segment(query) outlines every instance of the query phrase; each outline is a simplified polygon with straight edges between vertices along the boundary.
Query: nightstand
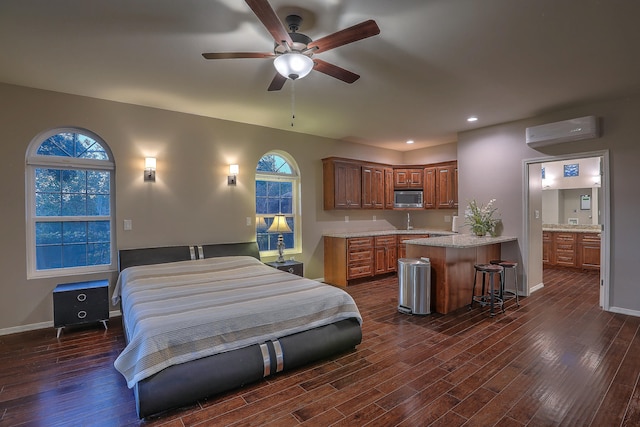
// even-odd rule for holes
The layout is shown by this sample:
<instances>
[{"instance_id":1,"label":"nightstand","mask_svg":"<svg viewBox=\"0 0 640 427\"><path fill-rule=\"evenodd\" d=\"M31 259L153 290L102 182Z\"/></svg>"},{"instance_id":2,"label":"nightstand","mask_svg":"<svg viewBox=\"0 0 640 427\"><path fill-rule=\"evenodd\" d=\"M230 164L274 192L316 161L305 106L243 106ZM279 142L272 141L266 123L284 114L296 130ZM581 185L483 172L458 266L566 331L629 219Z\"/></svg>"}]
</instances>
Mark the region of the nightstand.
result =
<instances>
[{"instance_id":1,"label":"nightstand","mask_svg":"<svg viewBox=\"0 0 640 427\"><path fill-rule=\"evenodd\" d=\"M107 329L106 322L109 318L108 288L109 284L108 280L98 280L94 281L61 284L57 285L53 292L54 326L57 330L57 338L59 338L62 329L66 326L76 325L94 322L102 322L103 326Z\"/></svg>"},{"instance_id":2,"label":"nightstand","mask_svg":"<svg viewBox=\"0 0 640 427\"><path fill-rule=\"evenodd\" d=\"M265 263L265 264L277 269L301 276L303 276L303 263L301 262L288 260L282 263L278 262L269 262Z\"/></svg>"}]
</instances>

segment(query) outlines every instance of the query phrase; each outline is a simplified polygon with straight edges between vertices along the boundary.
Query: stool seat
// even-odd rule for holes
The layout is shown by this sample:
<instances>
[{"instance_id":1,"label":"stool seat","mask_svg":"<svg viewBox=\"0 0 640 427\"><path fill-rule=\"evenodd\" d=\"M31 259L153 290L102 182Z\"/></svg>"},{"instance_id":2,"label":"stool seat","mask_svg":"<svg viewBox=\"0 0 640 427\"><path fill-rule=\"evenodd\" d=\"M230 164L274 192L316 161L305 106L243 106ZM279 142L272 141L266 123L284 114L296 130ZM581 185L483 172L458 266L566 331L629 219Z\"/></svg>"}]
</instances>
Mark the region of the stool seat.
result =
<instances>
[{"instance_id":1,"label":"stool seat","mask_svg":"<svg viewBox=\"0 0 640 427\"><path fill-rule=\"evenodd\" d=\"M487 264L477 264L474 266L476 270L480 272L493 273L497 273L502 271L503 267L499 265Z\"/></svg>"}]
</instances>

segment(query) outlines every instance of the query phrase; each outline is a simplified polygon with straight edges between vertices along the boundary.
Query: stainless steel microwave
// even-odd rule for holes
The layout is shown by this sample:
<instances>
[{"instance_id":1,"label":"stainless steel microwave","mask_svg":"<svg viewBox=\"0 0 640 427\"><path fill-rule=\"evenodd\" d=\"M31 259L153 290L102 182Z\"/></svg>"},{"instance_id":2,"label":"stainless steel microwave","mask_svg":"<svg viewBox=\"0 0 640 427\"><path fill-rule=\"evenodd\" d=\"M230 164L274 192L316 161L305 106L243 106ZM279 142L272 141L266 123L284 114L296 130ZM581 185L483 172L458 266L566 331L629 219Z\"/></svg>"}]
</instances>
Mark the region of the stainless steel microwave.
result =
<instances>
[{"instance_id":1,"label":"stainless steel microwave","mask_svg":"<svg viewBox=\"0 0 640 427\"><path fill-rule=\"evenodd\" d=\"M394 208L423 208L423 190L395 190L394 193Z\"/></svg>"}]
</instances>

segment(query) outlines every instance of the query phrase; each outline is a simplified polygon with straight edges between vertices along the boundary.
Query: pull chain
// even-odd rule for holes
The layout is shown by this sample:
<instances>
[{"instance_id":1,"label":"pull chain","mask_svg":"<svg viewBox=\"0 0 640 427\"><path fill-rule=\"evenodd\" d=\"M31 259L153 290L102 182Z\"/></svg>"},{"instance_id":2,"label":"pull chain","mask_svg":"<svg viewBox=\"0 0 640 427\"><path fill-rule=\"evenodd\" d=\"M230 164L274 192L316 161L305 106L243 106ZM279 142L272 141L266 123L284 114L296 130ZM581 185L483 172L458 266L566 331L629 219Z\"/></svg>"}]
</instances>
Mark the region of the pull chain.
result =
<instances>
[{"instance_id":1,"label":"pull chain","mask_svg":"<svg viewBox=\"0 0 640 427\"><path fill-rule=\"evenodd\" d=\"M292 80L291 89L291 109L292 113L291 122L291 127L294 127L295 115L295 80L296 79Z\"/></svg>"}]
</instances>

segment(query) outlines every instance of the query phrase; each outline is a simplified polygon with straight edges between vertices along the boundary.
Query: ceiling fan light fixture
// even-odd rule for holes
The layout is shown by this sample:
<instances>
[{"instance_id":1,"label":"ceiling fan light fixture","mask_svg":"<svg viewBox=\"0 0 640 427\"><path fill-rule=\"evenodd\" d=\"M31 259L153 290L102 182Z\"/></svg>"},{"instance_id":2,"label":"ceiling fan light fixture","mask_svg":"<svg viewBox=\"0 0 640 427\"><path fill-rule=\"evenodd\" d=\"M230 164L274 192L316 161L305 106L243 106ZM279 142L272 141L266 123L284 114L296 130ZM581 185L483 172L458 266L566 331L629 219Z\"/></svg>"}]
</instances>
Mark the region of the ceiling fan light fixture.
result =
<instances>
[{"instance_id":1,"label":"ceiling fan light fixture","mask_svg":"<svg viewBox=\"0 0 640 427\"><path fill-rule=\"evenodd\" d=\"M293 80L304 78L313 69L314 63L311 58L299 52L292 51L284 53L276 57L274 61L274 65L278 73L284 77Z\"/></svg>"}]
</instances>

